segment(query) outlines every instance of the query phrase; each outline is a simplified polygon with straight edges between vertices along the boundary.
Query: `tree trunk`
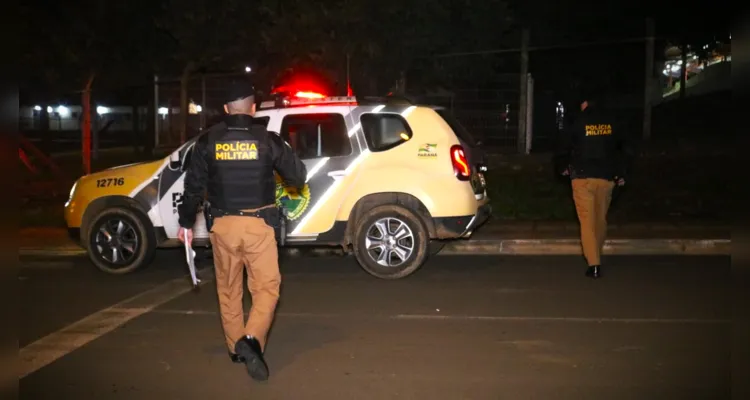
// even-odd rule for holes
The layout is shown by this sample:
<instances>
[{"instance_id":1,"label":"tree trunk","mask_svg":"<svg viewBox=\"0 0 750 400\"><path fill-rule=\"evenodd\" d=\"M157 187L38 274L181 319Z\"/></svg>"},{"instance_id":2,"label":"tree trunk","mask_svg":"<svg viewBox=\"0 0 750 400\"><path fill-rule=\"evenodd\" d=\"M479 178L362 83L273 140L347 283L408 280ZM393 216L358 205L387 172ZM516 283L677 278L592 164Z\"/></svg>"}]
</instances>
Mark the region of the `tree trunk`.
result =
<instances>
[{"instance_id":1,"label":"tree trunk","mask_svg":"<svg viewBox=\"0 0 750 400\"><path fill-rule=\"evenodd\" d=\"M96 74L91 73L82 94L82 147L83 169L85 175L91 174L91 102L91 88Z\"/></svg>"},{"instance_id":2,"label":"tree trunk","mask_svg":"<svg viewBox=\"0 0 750 400\"><path fill-rule=\"evenodd\" d=\"M187 63L183 71L181 79L180 98L180 144L186 143L187 133L188 113L189 109L188 104L188 87L190 75L194 67L194 63L192 61Z\"/></svg>"}]
</instances>

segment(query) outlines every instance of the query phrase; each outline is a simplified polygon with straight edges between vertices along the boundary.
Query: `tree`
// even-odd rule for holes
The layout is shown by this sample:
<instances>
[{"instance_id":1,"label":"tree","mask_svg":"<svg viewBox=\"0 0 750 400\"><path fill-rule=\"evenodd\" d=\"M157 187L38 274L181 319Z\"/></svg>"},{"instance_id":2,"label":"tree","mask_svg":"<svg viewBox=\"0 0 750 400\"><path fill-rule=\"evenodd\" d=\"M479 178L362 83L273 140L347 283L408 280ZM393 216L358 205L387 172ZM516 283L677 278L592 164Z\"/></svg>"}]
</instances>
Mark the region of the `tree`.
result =
<instances>
[{"instance_id":1,"label":"tree","mask_svg":"<svg viewBox=\"0 0 750 400\"><path fill-rule=\"evenodd\" d=\"M209 70L213 68L226 69L227 65L237 65L237 60L246 61L260 49L258 38L260 24L256 23L259 13L257 4L240 0L220 0L209 2L194 0L161 0L159 16L156 21L156 28L169 43L163 51L167 56L160 69L167 71L180 70L180 143L186 141L188 106L187 89L191 74L199 70Z\"/></svg>"},{"instance_id":2,"label":"tree","mask_svg":"<svg viewBox=\"0 0 750 400\"><path fill-rule=\"evenodd\" d=\"M153 9L148 0L135 0L127 2L103 2L92 0L82 0L72 4L37 2L26 2L21 4L21 18L26 22L20 35L32 43L30 50L22 54L20 61L23 81L34 82L35 89L47 93L80 93L83 109L82 139L84 172L90 173L91 126L90 122L91 106L91 92L95 80L116 81L122 84L132 83L140 79L142 73L152 67L150 61L158 52L150 20Z\"/></svg>"}]
</instances>

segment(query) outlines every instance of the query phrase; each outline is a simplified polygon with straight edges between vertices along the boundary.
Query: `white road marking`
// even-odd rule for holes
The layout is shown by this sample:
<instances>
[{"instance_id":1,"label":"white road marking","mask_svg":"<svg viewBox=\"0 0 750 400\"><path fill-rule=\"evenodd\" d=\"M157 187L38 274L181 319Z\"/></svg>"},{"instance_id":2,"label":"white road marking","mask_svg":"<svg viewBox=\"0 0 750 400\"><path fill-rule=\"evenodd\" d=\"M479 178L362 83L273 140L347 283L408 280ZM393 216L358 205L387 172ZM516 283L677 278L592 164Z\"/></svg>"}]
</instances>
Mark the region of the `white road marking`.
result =
<instances>
[{"instance_id":1,"label":"white road marking","mask_svg":"<svg viewBox=\"0 0 750 400\"><path fill-rule=\"evenodd\" d=\"M546 317L524 316L493 316L471 315L439 315L417 314L377 315L367 315L366 318L376 319L381 318L397 320L432 320L465 321L516 322L575 322L598 323L637 323L646 324L650 323L671 324L729 324L730 320L714 319L696 319L646 318L606 318L584 317ZM359 316L347 314L277 312L276 317L325 318L362 318ZM152 313L161 314L184 315L218 315L218 311L162 309L151 310Z\"/></svg>"},{"instance_id":2,"label":"white road marking","mask_svg":"<svg viewBox=\"0 0 750 400\"><path fill-rule=\"evenodd\" d=\"M163 304L189 292L192 288L188 279L181 277L167 282L88 316L40 339L21 349L19 356L20 361L19 380L121 326L127 322L144 314ZM213 276L203 278L201 286L213 280Z\"/></svg>"}]
</instances>

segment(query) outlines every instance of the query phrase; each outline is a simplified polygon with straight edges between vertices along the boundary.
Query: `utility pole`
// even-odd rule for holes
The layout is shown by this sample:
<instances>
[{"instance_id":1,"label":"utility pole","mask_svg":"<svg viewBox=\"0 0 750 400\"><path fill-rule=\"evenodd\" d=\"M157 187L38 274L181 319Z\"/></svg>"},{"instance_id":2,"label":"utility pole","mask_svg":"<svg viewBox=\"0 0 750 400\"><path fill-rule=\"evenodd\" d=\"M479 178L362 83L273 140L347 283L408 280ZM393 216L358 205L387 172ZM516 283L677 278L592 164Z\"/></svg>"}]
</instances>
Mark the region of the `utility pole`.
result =
<instances>
[{"instance_id":1,"label":"utility pole","mask_svg":"<svg viewBox=\"0 0 750 400\"><path fill-rule=\"evenodd\" d=\"M654 79L653 75L655 43L654 34L655 30L653 18L648 17L646 22L647 30L645 52L644 101L643 129L642 136L644 141L649 140L651 136L652 118L652 96L654 91L653 87Z\"/></svg>"},{"instance_id":2,"label":"utility pole","mask_svg":"<svg viewBox=\"0 0 750 400\"><path fill-rule=\"evenodd\" d=\"M205 120L206 102L206 89L205 74L202 74L201 78L202 94L201 105L202 109L199 113L200 123L201 130L205 128L206 118Z\"/></svg>"},{"instance_id":3,"label":"utility pole","mask_svg":"<svg viewBox=\"0 0 750 400\"><path fill-rule=\"evenodd\" d=\"M154 74L154 148L158 148L160 144L159 141L160 126L159 125L159 97L158 76Z\"/></svg>"},{"instance_id":4,"label":"utility pole","mask_svg":"<svg viewBox=\"0 0 750 400\"><path fill-rule=\"evenodd\" d=\"M526 135L528 91L528 72L529 50L529 32L528 28L524 28L522 32L520 67L520 72L519 76L520 86L518 121L517 150L518 154L524 154L526 150Z\"/></svg>"}]
</instances>

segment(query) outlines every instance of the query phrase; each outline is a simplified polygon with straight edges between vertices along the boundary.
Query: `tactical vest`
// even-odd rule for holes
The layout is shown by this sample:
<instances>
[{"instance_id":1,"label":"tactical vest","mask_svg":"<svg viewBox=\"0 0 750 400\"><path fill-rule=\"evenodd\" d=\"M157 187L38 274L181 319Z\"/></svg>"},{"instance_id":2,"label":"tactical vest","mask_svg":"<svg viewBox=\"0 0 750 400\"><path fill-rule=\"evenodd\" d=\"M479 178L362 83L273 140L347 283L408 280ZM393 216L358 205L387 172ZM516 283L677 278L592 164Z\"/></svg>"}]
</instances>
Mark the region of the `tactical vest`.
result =
<instances>
[{"instance_id":1,"label":"tactical vest","mask_svg":"<svg viewBox=\"0 0 750 400\"><path fill-rule=\"evenodd\" d=\"M617 144L616 129L619 129L612 118L608 114L591 111L583 114L577 122L573 134L573 145L571 157L572 177L612 179L616 173L616 169L618 161Z\"/></svg>"},{"instance_id":2,"label":"tactical vest","mask_svg":"<svg viewBox=\"0 0 750 400\"><path fill-rule=\"evenodd\" d=\"M242 124L238 126L229 125L226 129L204 135L201 139L206 141L208 172L208 200L212 206L227 211L236 210L253 209L273 204L275 200L275 188L276 184L273 166L273 157L269 141L269 134L263 127Z\"/></svg>"}]
</instances>

